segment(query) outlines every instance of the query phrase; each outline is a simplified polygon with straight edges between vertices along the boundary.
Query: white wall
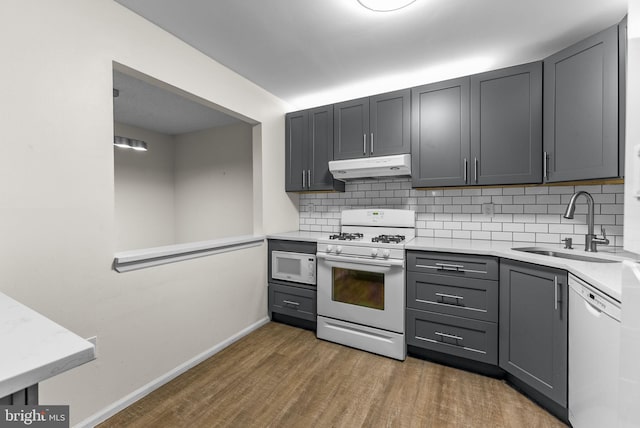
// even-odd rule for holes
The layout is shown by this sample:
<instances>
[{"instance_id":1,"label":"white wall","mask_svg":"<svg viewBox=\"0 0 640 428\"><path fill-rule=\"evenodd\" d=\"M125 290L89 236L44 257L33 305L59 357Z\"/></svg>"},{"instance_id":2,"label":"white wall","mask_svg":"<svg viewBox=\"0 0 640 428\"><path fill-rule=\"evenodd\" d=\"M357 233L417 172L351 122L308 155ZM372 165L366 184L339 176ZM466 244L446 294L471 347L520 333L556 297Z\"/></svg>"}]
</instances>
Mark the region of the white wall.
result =
<instances>
[{"instance_id":1,"label":"white wall","mask_svg":"<svg viewBox=\"0 0 640 428\"><path fill-rule=\"evenodd\" d=\"M0 69L3 98L0 108L3 142L0 146L0 291L26 304L82 336L98 335L98 360L41 383L41 403L71 405L71 424L79 422L138 388L266 316L266 251L264 246L121 274L110 269L116 246L114 203L112 74L113 60L258 122L252 133L262 139L254 142L254 231L268 233L298 228L296 201L284 194L284 103L111 0L4 0L2 6L4 19L0 39L3 65Z\"/></svg>"},{"instance_id":2,"label":"white wall","mask_svg":"<svg viewBox=\"0 0 640 428\"><path fill-rule=\"evenodd\" d=\"M253 229L252 131L248 124L236 124L187 134L183 134L175 137L175 218L176 242L180 243L251 234Z\"/></svg>"},{"instance_id":3,"label":"white wall","mask_svg":"<svg viewBox=\"0 0 640 428\"><path fill-rule=\"evenodd\" d=\"M176 235L175 231L174 170L174 140L171 136L116 122L113 127L116 135L142 140L148 143L148 151L144 152L114 147L115 220L116 242L116 251L129 250L175 244Z\"/></svg>"}]
</instances>

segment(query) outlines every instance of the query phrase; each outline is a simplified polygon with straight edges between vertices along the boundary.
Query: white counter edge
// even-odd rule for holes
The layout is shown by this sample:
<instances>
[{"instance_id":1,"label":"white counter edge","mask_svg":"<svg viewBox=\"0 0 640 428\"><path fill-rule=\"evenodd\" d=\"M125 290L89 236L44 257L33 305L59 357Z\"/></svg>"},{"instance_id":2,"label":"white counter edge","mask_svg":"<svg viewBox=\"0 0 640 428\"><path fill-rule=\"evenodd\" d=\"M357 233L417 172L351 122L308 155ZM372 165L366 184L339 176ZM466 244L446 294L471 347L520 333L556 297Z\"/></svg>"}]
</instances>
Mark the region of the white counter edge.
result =
<instances>
[{"instance_id":1,"label":"white counter edge","mask_svg":"<svg viewBox=\"0 0 640 428\"><path fill-rule=\"evenodd\" d=\"M258 246L264 242L265 237L262 235L245 235L213 240L196 242L120 252L114 255L114 269L118 272L125 272L165 264L201 257Z\"/></svg>"},{"instance_id":2,"label":"white counter edge","mask_svg":"<svg viewBox=\"0 0 640 428\"><path fill-rule=\"evenodd\" d=\"M3 354L2 362L7 365L0 368L0 398L29 387L49 378L91 361L95 359L95 346L91 343L32 309L0 292L0 325L5 333L3 337ZM21 358L21 354L33 357L34 365L24 369L16 370L12 358ZM23 363L22 359L17 363Z\"/></svg>"}]
</instances>

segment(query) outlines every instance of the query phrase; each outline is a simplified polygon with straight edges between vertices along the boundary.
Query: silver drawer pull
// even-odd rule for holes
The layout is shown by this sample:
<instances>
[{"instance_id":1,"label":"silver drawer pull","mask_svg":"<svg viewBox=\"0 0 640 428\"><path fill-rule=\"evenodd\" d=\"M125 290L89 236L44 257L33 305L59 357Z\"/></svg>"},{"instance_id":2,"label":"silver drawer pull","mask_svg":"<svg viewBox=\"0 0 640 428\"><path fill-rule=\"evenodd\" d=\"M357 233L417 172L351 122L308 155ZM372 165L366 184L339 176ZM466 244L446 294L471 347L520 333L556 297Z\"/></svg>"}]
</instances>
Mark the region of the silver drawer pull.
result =
<instances>
[{"instance_id":1,"label":"silver drawer pull","mask_svg":"<svg viewBox=\"0 0 640 428\"><path fill-rule=\"evenodd\" d=\"M283 300L283 303L286 304L287 304L295 306L299 306L300 304L301 303L287 300Z\"/></svg>"},{"instance_id":2,"label":"silver drawer pull","mask_svg":"<svg viewBox=\"0 0 640 428\"><path fill-rule=\"evenodd\" d=\"M453 295L442 293L435 293L435 295L444 299L444 298L448 298L458 300L462 300L465 298L462 296Z\"/></svg>"},{"instance_id":3,"label":"silver drawer pull","mask_svg":"<svg viewBox=\"0 0 640 428\"><path fill-rule=\"evenodd\" d=\"M444 333L438 332L434 332L434 334L439 336L457 340L463 340L463 338L462 337Z\"/></svg>"},{"instance_id":4,"label":"silver drawer pull","mask_svg":"<svg viewBox=\"0 0 640 428\"><path fill-rule=\"evenodd\" d=\"M443 263L435 263L435 264L439 269L444 270L455 271L459 271L464 269L464 265L459 265Z\"/></svg>"}]
</instances>

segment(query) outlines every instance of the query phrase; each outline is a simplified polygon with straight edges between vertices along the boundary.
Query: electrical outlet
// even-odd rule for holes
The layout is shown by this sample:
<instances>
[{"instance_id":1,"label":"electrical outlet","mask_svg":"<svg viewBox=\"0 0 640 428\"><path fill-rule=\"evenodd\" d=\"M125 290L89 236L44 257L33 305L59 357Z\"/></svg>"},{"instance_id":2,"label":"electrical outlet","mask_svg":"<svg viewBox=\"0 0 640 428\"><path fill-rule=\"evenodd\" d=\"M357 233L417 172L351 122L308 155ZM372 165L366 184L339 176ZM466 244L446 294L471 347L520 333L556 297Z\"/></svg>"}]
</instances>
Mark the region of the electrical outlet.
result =
<instances>
[{"instance_id":1,"label":"electrical outlet","mask_svg":"<svg viewBox=\"0 0 640 428\"><path fill-rule=\"evenodd\" d=\"M493 217L495 213L495 207L493 203L483 203L482 206L482 213L491 217Z\"/></svg>"}]
</instances>

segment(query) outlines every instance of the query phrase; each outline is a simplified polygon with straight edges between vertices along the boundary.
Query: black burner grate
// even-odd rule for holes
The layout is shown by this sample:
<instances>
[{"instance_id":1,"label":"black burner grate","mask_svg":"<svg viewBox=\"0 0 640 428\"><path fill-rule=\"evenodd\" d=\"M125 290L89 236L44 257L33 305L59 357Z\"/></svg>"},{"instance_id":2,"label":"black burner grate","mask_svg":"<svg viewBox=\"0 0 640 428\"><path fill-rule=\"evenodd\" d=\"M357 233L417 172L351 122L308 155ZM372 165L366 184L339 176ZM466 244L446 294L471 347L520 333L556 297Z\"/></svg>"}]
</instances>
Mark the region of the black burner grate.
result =
<instances>
[{"instance_id":1,"label":"black burner grate","mask_svg":"<svg viewBox=\"0 0 640 428\"><path fill-rule=\"evenodd\" d=\"M364 236L363 235L362 233L340 233L338 234L331 235L330 234L329 239L334 240L346 240L351 241L360 239Z\"/></svg>"},{"instance_id":2,"label":"black burner grate","mask_svg":"<svg viewBox=\"0 0 640 428\"><path fill-rule=\"evenodd\" d=\"M402 235L380 235L376 237L374 237L370 240L373 242L386 243L399 243L404 241L406 236Z\"/></svg>"}]
</instances>

